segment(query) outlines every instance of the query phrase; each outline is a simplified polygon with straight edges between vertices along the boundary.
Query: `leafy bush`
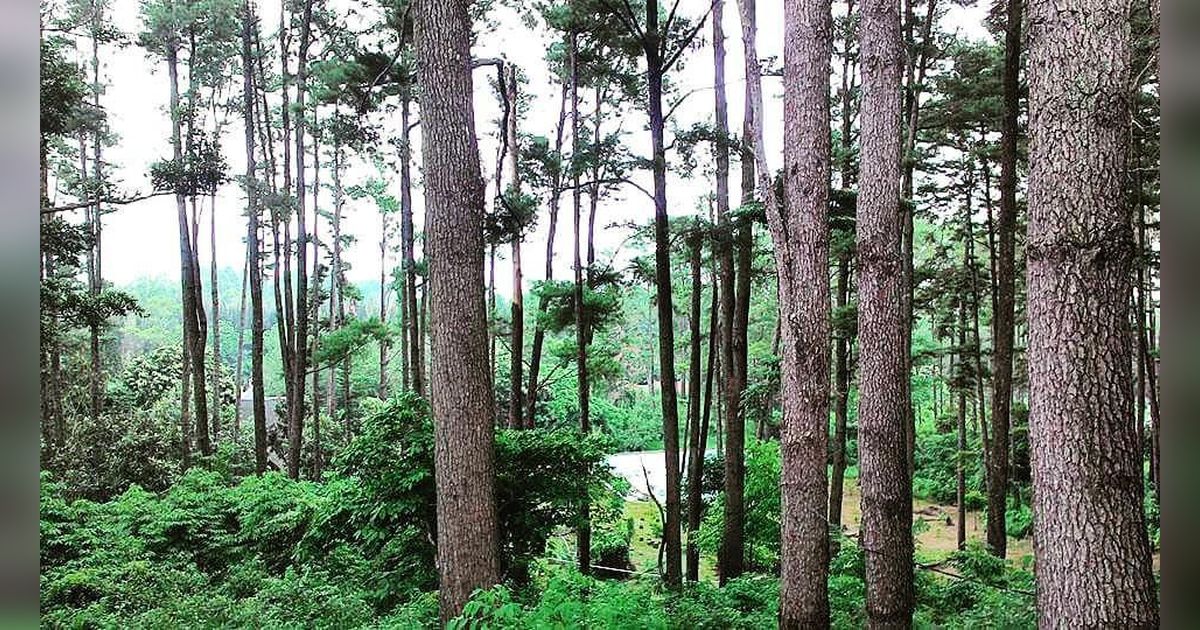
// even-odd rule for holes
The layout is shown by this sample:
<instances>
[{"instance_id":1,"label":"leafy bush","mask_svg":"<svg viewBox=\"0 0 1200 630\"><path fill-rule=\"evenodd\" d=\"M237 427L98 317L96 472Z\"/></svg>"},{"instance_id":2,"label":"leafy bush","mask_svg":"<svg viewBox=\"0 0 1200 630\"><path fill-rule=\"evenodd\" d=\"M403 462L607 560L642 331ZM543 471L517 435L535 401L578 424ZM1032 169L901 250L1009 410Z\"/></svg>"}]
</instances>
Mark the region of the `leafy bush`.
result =
<instances>
[{"instance_id":1,"label":"leafy bush","mask_svg":"<svg viewBox=\"0 0 1200 630\"><path fill-rule=\"evenodd\" d=\"M779 442L748 440L746 452L746 474L744 487L746 563L747 570L778 573L780 554L780 523L781 503L779 485L780 469ZM723 527L723 495L718 495L707 510L698 535L698 542L703 553L716 554L721 538Z\"/></svg>"},{"instance_id":2,"label":"leafy bush","mask_svg":"<svg viewBox=\"0 0 1200 630\"><path fill-rule=\"evenodd\" d=\"M418 613L408 604L437 586L434 566L436 518L433 476L433 429L425 403L413 396L372 404L358 436L337 457L322 482L295 481L275 472L236 480L225 470L190 469L166 490L155 493L134 485L110 501L73 500L49 473L42 475L42 612L49 626L176 627L202 619L215 625L289 627L358 627L380 616L392 624ZM496 458L502 565L508 578L519 584L528 580L528 565L541 554L555 530L574 525L579 504L591 499L598 523L613 522L621 504L619 485L603 467L604 442L566 431L502 432L497 435Z\"/></svg>"}]
</instances>

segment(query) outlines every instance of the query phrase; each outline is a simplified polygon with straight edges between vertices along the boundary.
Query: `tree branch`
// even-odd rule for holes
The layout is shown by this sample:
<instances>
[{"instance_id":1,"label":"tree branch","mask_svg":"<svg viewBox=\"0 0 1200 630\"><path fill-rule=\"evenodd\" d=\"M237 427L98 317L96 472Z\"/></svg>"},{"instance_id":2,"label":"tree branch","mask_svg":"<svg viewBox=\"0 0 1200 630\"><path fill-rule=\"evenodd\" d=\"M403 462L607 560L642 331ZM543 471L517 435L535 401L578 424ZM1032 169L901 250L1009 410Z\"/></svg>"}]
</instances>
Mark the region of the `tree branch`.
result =
<instances>
[{"instance_id":1,"label":"tree branch","mask_svg":"<svg viewBox=\"0 0 1200 630\"><path fill-rule=\"evenodd\" d=\"M59 206L49 206L41 208L41 214L49 214L80 209L100 204L115 205L125 205L148 199L154 197L166 195L175 194L174 190L162 190L149 193L123 198L112 198L96 199Z\"/></svg>"}]
</instances>

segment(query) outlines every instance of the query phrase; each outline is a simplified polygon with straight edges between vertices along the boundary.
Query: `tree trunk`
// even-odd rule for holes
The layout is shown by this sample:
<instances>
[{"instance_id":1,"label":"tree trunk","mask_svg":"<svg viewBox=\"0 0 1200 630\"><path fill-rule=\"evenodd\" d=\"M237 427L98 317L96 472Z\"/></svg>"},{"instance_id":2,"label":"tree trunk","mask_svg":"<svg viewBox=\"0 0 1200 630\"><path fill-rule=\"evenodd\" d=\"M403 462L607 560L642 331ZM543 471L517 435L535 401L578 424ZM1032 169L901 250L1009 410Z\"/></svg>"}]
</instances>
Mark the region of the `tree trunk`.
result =
<instances>
[{"instance_id":1,"label":"tree trunk","mask_svg":"<svg viewBox=\"0 0 1200 630\"><path fill-rule=\"evenodd\" d=\"M842 532L842 507L844 492L844 479L847 466L847 454L846 450L848 417L848 400L850 379L849 354L851 340L844 330L836 333L834 358L835 386L835 423L833 439L828 511L828 519L831 531L838 535ZM848 304L850 264L850 256L844 255L838 257L836 296L836 307L840 313Z\"/></svg>"},{"instance_id":2,"label":"tree trunk","mask_svg":"<svg viewBox=\"0 0 1200 630\"><path fill-rule=\"evenodd\" d=\"M722 260L722 324L725 337L722 341L722 367L725 379L725 506L720 564L720 579L721 585L743 573L745 558L744 529L744 423L740 403L744 385L746 319L743 315L743 299L748 304L751 236L748 225L740 226L735 237L729 224L730 248L736 248L736 275L733 270L733 249L726 254L729 261ZM755 178L755 115L761 115L761 83L756 41L756 0L738 0L744 56L745 85L741 155L741 201L743 205L754 202Z\"/></svg>"},{"instance_id":3,"label":"tree trunk","mask_svg":"<svg viewBox=\"0 0 1200 630\"><path fill-rule=\"evenodd\" d=\"M915 49L909 48L906 57L906 83L904 91L904 146L902 150L902 165L901 210L904 216L902 240L903 254L903 274L905 286L903 308L905 320L904 352L905 368L904 395L907 416L905 424L906 454L909 478L913 476L916 427L916 416L911 401L912 345L912 332L915 319L913 304L915 251L914 246L914 231L915 203L913 199L913 181L916 163L914 152L918 127L921 88L924 84L936 7L936 0L928 0L920 45L916 46L912 33L915 23L911 0L905 0L905 37L906 47L910 42Z\"/></svg>"},{"instance_id":4,"label":"tree trunk","mask_svg":"<svg viewBox=\"0 0 1200 630\"><path fill-rule=\"evenodd\" d=\"M997 219L996 293L993 320L992 388L991 413L993 432L989 457L987 545L997 557L1006 557L1007 539L1004 518L1009 471L1009 435L1013 380L1013 357L1015 310L1015 238L1017 215L1016 199L1020 93L1020 57L1022 0L1007 0L1006 16L1004 73L1003 77L1004 103L1001 144L1000 202Z\"/></svg>"},{"instance_id":5,"label":"tree trunk","mask_svg":"<svg viewBox=\"0 0 1200 630\"><path fill-rule=\"evenodd\" d=\"M965 502L966 495L965 460L967 453L966 426L966 389L960 381L957 396L957 448L955 460L956 482L956 549L965 550L967 512ZM958 330L957 349L955 355L957 367L956 373L961 374L965 359L966 333L965 308L960 297L957 307L958 313Z\"/></svg>"},{"instance_id":6,"label":"tree trunk","mask_svg":"<svg viewBox=\"0 0 1200 630\"><path fill-rule=\"evenodd\" d=\"M181 189L175 195L179 232L181 268L181 281L184 351L184 360L190 362L191 377L194 386L192 390L197 424L204 427L207 423L208 415L202 344L196 340L199 335L197 310L201 307L197 304L196 272L193 268L194 256L184 193ZM181 122L179 118L179 91L177 47L169 46L167 52L170 87L170 103L172 115L172 139L173 161L182 165L183 157L181 134ZM196 435L197 445L202 455L209 455L212 449L206 431L201 431Z\"/></svg>"},{"instance_id":7,"label":"tree trunk","mask_svg":"<svg viewBox=\"0 0 1200 630\"><path fill-rule=\"evenodd\" d=\"M712 400L712 381L718 341L726 342L724 326L718 334L715 326L718 306L723 308L727 302L732 308L732 300L728 298L732 293L732 257L724 231L728 228L729 198L729 148L726 138L728 134L728 112L725 82L725 35L723 25L724 0L715 0L713 4L712 25L714 57L714 97L717 140L714 144L714 157L716 165L716 211L721 233L714 235L712 249L714 259L720 257L721 273L720 288L714 281L712 314L710 318L708 367L706 377L706 390L699 450L694 453L688 475L688 531L687 570L688 580L698 580L699 552L695 539L701 520L701 477L709 416Z\"/></svg>"},{"instance_id":8,"label":"tree trunk","mask_svg":"<svg viewBox=\"0 0 1200 630\"><path fill-rule=\"evenodd\" d=\"M307 67L311 25L312 0L305 0L303 7L297 68L296 123L295 135L296 171L295 189L297 224L296 253L297 269L293 367L292 374L294 381L293 406L289 407L289 447L288 460L289 476L298 480L303 438L305 414L304 404L308 358L308 329L310 317L308 295L309 290L308 273L308 240L305 195L306 184L305 179L305 136L307 129L305 113L305 98L307 90Z\"/></svg>"},{"instance_id":9,"label":"tree trunk","mask_svg":"<svg viewBox=\"0 0 1200 630\"><path fill-rule=\"evenodd\" d=\"M266 449L266 424L263 371L263 321L262 278L260 262L258 187L255 158L254 119L254 88L251 45L251 30L254 20L249 0L243 0L242 9L243 120L245 133L246 165L245 182L247 194L247 241L248 255L247 266L251 296L251 379L256 472L261 475L266 471L267 464Z\"/></svg>"},{"instance_id":10,"label":"tree trunk","mask_svg":"<svg viewBox=\"0 0 1200 630\"><path fill-rule=\"evenodd\" d=\"M521 262L521 241L523 237L522 230L518 229L512 238L512 263L513 283L511 313L510 392L508 426L517 430L524 426L523 417L524 408L523 389L524 312L523 285ZM506 131L508 148L510 189L514 195L519 194L521 186L519 171L519 152L517 130L518 105L517 100L517 78L515 65L507 64L505 68L507 72L505 84L506 92L505 96L508 106Z\"/></svg>"},{"instance_id":11,"label":"tree trunk","mask_svg":"<svg viewBox=\"0 0 1200 630\"><path fill-rule=\"evenodd\" d=\"M212 366L214 380L213 389L212 429L214 443L220 439L221 425L221 365L220 304L217 269L216 224L215 216L216 212L216 196L214 193L211 197L210 216L210 288L213 328Z\"/></svg>"},{"instance_id":12,"label":"tree trunk","mask_svg":"<svg viewBox=\"0 0 1200 630\"><path fill-rule=\"evenodd\" d=\"M968 158L966 173L966 187L964 221L964 264L968 271L970 304L972 323L972 342L971 355L974 377L973 410L981 440L981 453L985 488L989 471L988 466L989 444L986 415L984 411L984 375L982 365L982 351L980 330L979 281L974 248L975 244L973 216L974 212L973 202L976 182L974 158Z\"/></svg>"},{"instance_id":13,"label":"tree trunk","mask_svg":"<svg viewBox=\"0 0 1200 630\"><path fill-rule=\"evenodd\" d=\"M897 0L864 0L861 11L860 54L862 67L860 192L858 197L856 234L859 270L858 289L859 300L858 323L860 352L859 421L859 457L862 512L861 546L872 551L865 556L867 626L875 628L911 627L914 603L911 480L905 439L908 423L905 296L907 292L902 241L903 219L896 211L900 200L900 89L903 53Z\"/></svg>"},{"instance_id":14,"label":"tree trunk","mask_svg":"<svg viewBox=\"0 0 1200 630\"><path fill-rule=\"evenodd\" d=\"M499 581L499 569L493 432L495 404L489 368L487 318L483 285L483 238L484 192L475 133L470 60L471 24L467 0L418 3L416 13L416 47L421 76L422 148L426 188L427 238L433 322L456 322L433 328L431 398L435 430L435 478L437 490L437 563L440 579L440 619L443 624L458 614L475 589L488 588Z\"/></svg>"},{"instance_id":15,"label":"tree trunk","mask_svg":"<svg viewBox=\"0 0 1200 630\"><path fill-rule=\"evenodd\" d=\"M538 382L545 331L539 321L535 328L531 349L528 391L526 398L527 407L525 421L525 428L534 428L536 405L539 388ZM559 169L552 172L549 205L549 222L547 240L545 277L548 283L553 277L553 264L554 248L561 191L561 173ZM564 84L561 91L560 108L556 129L554 155L561 155L563 136L567 107L568 86ZM539 296L538 307L539 315L547 311L548 303Z\"/></svg>"},{"instance_id":16,"label":"tree trunk","mask_svg":"<svg viewBox=\"0 0 1200 630\"><path fill-rule=\"evenodd\" d=\"M781 345L781 382L783 415L780 438L781 460L781 543L780 628L828 627L830 622L827 584L829 544L826 516L828 502L826 469L829 408L830 310L828 213L831 163L829 81L833 37L831 3L827 0L786 0L784 4L784 209L777 205L766 165L762 131L761 88L756 86L755 141L758 163L760 194L764 197L778 274Z\"/></svg>"},{"instance_id":17,"label":"tree trunk","mask_svg":"<svg viewBox=\"0 0 1200 630\"><path fill-rule=\"evenodd\" d=\"M401 96L401 122L402 126L400 175L401 179L401 226L402 254L404 270L404 294L402 298L406 304L407 315L404 334L408 336L409 364L412 388L419 396L425 396L425 386L424 361L417 317L416 276L412 198L410 125L411 94L407 87Z\"/></svg>"},{"instance_id":18,"label":"tree trunk","mask_svg":"<svg viewBox=\"0 0 1200 630\"><path fill-rule=\"evenodd\" d=\"M235 362L235 387L239 401L235 405L235 413L233 427L233 442L236 444L240 436L241 430L241 406L240 402L245 383L243 374L245 342L245 325L247 305L249 270L249 245L247 240L247 256L244 262L240 295L240 301L238 325L238 338ZM247 180L248 184L254 180L248 177ZM250 133L254 134L251 128Z\"/></svg>"},{"instance_id":19,"label":"tree trunk","mask_svg":"<svg viewBox=\"0 0 1200 630\"><path fill-rule=\"evenodd\" d=\"M658 6L657 0L648 0L646 7L646 39L644 46L648 67L648 106L652 145L655 216L654 221L655 243L655 277L657 304L659 356L663 418L666 499L663 539L666 561L666 581L669 588L678 588L682 583L680 531L679 429L674 355L673 307L670 260L670 241L667 212L666 179L666 161L664 137L664 115L662 107L663 81L666 70L660 51L660 40Z\"/></svg>"},{"instance_id":20,"label":"tree trunk","mask_svg":"<svg viewBox=\"0 0 1200 630\"><path fill-rule=\"evenodd\" d=\"M590 432L590 390L588 376L586 328L584 309L584 284L580 244L582 211L579 170L572 167L573 254L574 289L573 293L575 330L576 334L577 398L579 410L580 431L585 435ZM568 51L571 76L571 103L572 147L573 159L583 153L580 144L579 98L578 92L579 74L577 54L577 35L572 32ZM577 530L577 553L580 572L586 575L591 571L590 543L591 539L590 508L589 502L585 500L580 507L580 524Z\"/></svg>"},{"instance_id":21,"label":"tree trunk","mask_svg":"<svg viewBox=\"0 0 1200 630\"><path fill-rule=\"evenodd\" d=\"M694 582L698 580L698 552L694 540L697 529L693 529L692 512L698 513L698 506L693 506L693 486L698 490L698 477L703 456L701 444L700 409L700 390L701 350L700 325L701 295L703 288L701 277L701 255L702 237L699 233L692 235L690 258L691 286L689 321L689 361L687 423L689 428L687 444L688 454L686 458L688 490L687 557L687 579Z\"/></svg>"},{"instance_id":22,"label":"tree trunk","mask_svg":"<svg viewBox=\"0 0 1200 630\"><path fill-rule=\"evenodd\" d=\"M91 420L98 424L103 406L103 369L100 350L100 320L93 316L89 321L89 355L90 361L89 388ZM98 299L103 283L101 266L102 222L102 205L98 202L86 209L91 240L88 257L89 285L89 296L94 300ZM102 7L99 3L91 3L92 31L92 105L99 111L104 111L100 104L99 35ZM92 176L96 185L103 183L102 137L98 131L93 137ZM86 177L86 170L80 172L81 176Z\"/></svg>"},{"instance_id":23,"label":"tree trunk","mask_svg":"<svg viewBox=\"0 0 1200 630\"><path fill-rule=\"evenodd\" d=\"M1158 627L1159 618L1143 509L1140 461L1132 419L1133 396L1129 309L1135 244L1124 194L1131 42L1128 3L1117 0L1075 0L1066 11L1059 1L1029 0L1029 91L1030 165L1028 199L1027 277L1029 326L1030 442L1031 455L1038 618L1041 627Z\"/></svg>"}]
</instances>

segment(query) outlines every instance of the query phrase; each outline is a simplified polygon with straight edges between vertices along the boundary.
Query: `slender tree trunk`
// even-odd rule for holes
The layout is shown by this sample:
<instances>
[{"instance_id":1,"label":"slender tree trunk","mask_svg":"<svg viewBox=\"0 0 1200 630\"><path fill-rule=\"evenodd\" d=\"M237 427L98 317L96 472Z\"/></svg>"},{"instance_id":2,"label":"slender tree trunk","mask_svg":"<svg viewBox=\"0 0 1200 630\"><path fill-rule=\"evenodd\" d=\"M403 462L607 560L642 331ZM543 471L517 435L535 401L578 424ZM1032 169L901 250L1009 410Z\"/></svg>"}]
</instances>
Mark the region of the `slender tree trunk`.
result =
<instances>
[{"instance_id":1,"label":"slender tree trunk","mask_svg":"<svg viewBox=\"0 0 1200 630\"><path fill-rule=\"evenodd\" d=\"M213 329L212 366L214 380L213 387L212 429L214 443L220 439L221 425L221 369L222 363L221 354L220 303L218 283L216 233L216 197L215 193L211 195L210 218L210 291L212 310Z\"/></svg>"},{"instance_id":2,"label":"slender tree trunk","mask_svg":"<svg viewBox=\"0 0 1200 630\"><path fill-rule=\"evenodd\" d=\"M964 257L963 262L969 278L969 292L972 326L972 340L971 355L975 387L972 407L981 440L981 455L985 488L989 471L988 465L989 443L986 415L984 411L984 375L982 365L982 348L979 327L979 280L974 250L975 242L973 217L974 213L973 203L976 183L974 158L968 158L966 170L964 217Z\"/></svg>"},{"instance_id":3,"label":"slender tree trunk","mask_svg":"<svg viewBox=\"0 0 1200 630\"><path fill-rule=\"evenodd\" d=\"M306 176L305 136L307 131L305 100L307 89L307 68L311 26L312 0L306 0L303 5L303 13L300 24L300 41L297 60L296 125L295 133L296 173L297 237L296 241L297 281L294 339L294 364L292 374L294 381L294 406L289 408L289 447L288 460L289 476L298 479L302 447L305 415L304 404L309 343L308 332L311 315L309 311L308 250L307 211L305 206Z\"/></svg>"},{"instance_id":4,"label":"slender tree trunk","mask_svg":"<svg viewBox=\"0 0 1200 630\"><path fill-rule=\"evenodd\" d=\"M687 579L694 582L698 581L699 561L699 548L696 539L703 515L702 478L714 391L713 386L718 339L717 328L718 300L715 278L716 274L712 272L713 289L710 307L708 336L709 342L707 365L705 372L704 397L698 433L698 444L693 457L689 462L688 481L688 534Z\"/></svg>"},{"instance_id":5,"label":"slender tree trunk","mask_svg":"<svg viewBox=\"0 0 1200 630\"><path fill-rule=\"evenodd\" d=\"M245 325L247 306L249 267L249 246L247 242L247 256L244 262L240 295L240 301L238 325L238 338L235 362L235 380L238 402L235 406L235 411L233 427L233 440L236 445L241 433L241 406L240 402L245 383L243 371L245 343ZM248 178L247 182L253 181Z\"/></svg>"},{"instance_id":6,"label":"slender tree trunk","mask_svg":"<svg viewBox=\"0 0 1200 630\"><path fill-rule=\"evenodd\" d=\"M865 555L867 620L869 628L911 627L914 603L911 480L905 438L910 422L907 383L904 253L902 240L905 221L895 212L900 202L900 136L902 48L899 8L897 0L864 0L861 11L860 54L862 67L860 192L858 197L856 234L859 270L858 288L859 300L858 323L861 364L859 394L859 455L862 513L861 546L872 551Z\"/></svg>"},{"instance_id":7,"label":"slender tree trunk","mask_svg":"<svg viewBox=\"0 0 1200 630\"><path fill-rule=\"evenodd\" d=\"M419 327L417 321L416 275L412 197L410 124L412 96L407 86L401 97L401 124L402 124L400 173L401 177L401 226L402 254L404 270L404 301L407 305L407 315L404 334L408 336L409 366L413 391L421 396L425 395L425 380L422 344L418 333Z\"/></svg>"},{"instance_id":8,"label":"slender tree trunk","mask_svg":"<svg viewBox=\"0 0 1200 630\"><path fill-rule=\"evenodd\" d=\"M521 251L522 230L518 229L511 242L513 283L511 313L510 394L508 423L510 428L519 429L523 427L524 393L523 368L524 354L524 305ZM505 68L507 74L505 83L508 114L506 130L508 148L510 189L514 195L519 195L521 186L519 167L519 151L517 129L518 104L517 99L517 78L515 65L507 64Z\"/></svg>"},{"instance_id":9,"label":"slender tree trunk","mask_svg":"<svg viewBox=\"0 0 1200 630\"><path fill-rule=\"evenodd\" d=\"M379 254L380 267L379 280L379 315L380 323L386 325L387 319L387 251L391 227L388 212L380 208L380 229ZM377 387L377 394L379 398L386 399L388 387L387 371L389 363L388 359L389 343L381 340L379 344L379 375Z\"/></svg>"},{"instance_id":10,"label":"slender tree trunk","mask_svg":"<svg viewBox=\"0 0 1200 630\"><path fill-rule=\"evenodd\" d=\"M572 168L573 252L574 289L573 293L574 319L576 336L577 396L579 411L580 431L585 435L590 432L590 389L588 377L586 325L584 306L584 280L580 245L582 210L579 170ZM571 133L573 157L581 155L578 85L579 77L577 35L572 32L568 51L571 76ZM585 575L591 572L590 542L591 538L590 509L589 502L585 500L580 507L580 524L577 530L577 550L579 570Z\"/></svg>"},{"instance_id":11,"label":"slender tree trunk","mask_svg":"<svg viewBox=\"0 0 1200 630\"><path fill-rule=\"evenodd\" d=\"M525 420L525 428L534 428L536 405L539 387L538 382L545 331L539 321L535 328L531 349L528 391L526 398L527 406ZM561 169L555 169L551 175L551 187L549 203L549 222L547 240L545 276L547 282L553 279L553 264L554 248L561 191ZM559 115L555 133L554 155L561 156L563 137L567 107L568 86L564 83L561 90ZM547 301L539 297L538 304L539 315L547 311L548 306Z\"/></svg>"},{"instance_id":12,"label":"slender tree trunk","mask_svg":"<svg viewBox=\"0 0 1200 630\"><path fill-rule=\"evenodd\" d=\"M1066 12L1060 2L1029 0L1029 93L1030 163L1028 205L1027 273L1029 328L1030 430L1038 618L1041 627L1158 627L1159 618L1143 509L1140 461L1132 419L1133 396L1129 306L1133 277L1134 243L1125 195L1130 44L1129 3L1116 0L1075 0Z\"/></svg>"},{"instance_id":13,"label":"slender tree trunk","mask_svg":"<svg viewBox=\"0 0 1200 630\"><path fill-rule=\"evenodd\" d=\"M266 471L267 464L266 449L266 424L263 369L263 318L261 261L259 238L259 207L257 201L258 185L255 159L254 118L254 95L251 44L251 30L254 20L249 0L243 0L242 11L243 119L245 132L246 166L245 180L247 195L247 242L248 254L247 267L251 296L251 379L256 471L260 475Z\"/></svg>"},{"instance_id":14,"label":"slender tree trunk","mask_svg":"<svg viewBox=\"0 0 1200 630\"><path fill-rule=\"evenodd\" d=\"M722 584L742 574L745 560L744 527L744 436L745 426L740 403L745 384L744 377L747 317L743 315L743 301L748 305L750 282L750 263L753 240L748 223L744 220L734 236L731 225L731 247L736 249L736 275L733 271L733 250L729 254L728 290L722 286L722 308L723 326L727 326L727 335L722 341L722 367L726 381L725 390L725 507L721 554L720 580ZM738 0L744 58L745 85L741 155L741 201L743 205L754 202L756 160L755 116L761 116L761 75L756 44L756 0Z\"/></svg>"},{"instance_id":15,"label":"slender tree trunk","mask_svg":"<svg viewBox=\"0 0 1200 630\"><path fill-rule=\"evenodd\" d=\"M906 452L909 478L913 476L916 432L916 415L911 401L912 345L912 333L915 321L913 305L915 251L914 246L914 224L916 207L913 192L913 181L916 164L914 152L919 118L921 89L925 80L933 26L936 16L936 0L928 0L922 28L922 41L918 46L911 34L915 25L915 17L912 10L912 0L905 0L905 44L908 50L905 63L907 79L904 91L904 146L902 150L902 166L901 209L904 216L902 240L903 254L903 275L906 288L903 295L905 320L904 353L905 366L904 397L907 409L905 426Z\"/></svg>"},{"instance_id":16,"label":"slender tree trunk","mask_svg":"<svg viewBox=\"0 0 1200 630\"><path fill-rule=\"evenodd\" d=\"M673 308L666 187L666 161L664 135L664 114L662 106L663 81L666 70L661 54L658 7L657 0L648 0L646 7L646 25L644 47L648 68L648 104L652 146L655 213L654 225L655 239L655 278L657 302L659 357L661 384L666 482L665 516L663 530L663 545L666 558L666 582L669 588L678 588L682 583L680 529L680 517L679 430L674 351Z\"/></svg>"},{"instance_id":17,"label":"slender tree trunk","mask_svg":"<svg viewBox=\"0 0 1200 630\"><path fill-rule=\"evenodd\" d=\"M957 402L957 448L955 461L956 481L956 548L960 550L965 549L966 537L966 522L967 512L965 502L966 497L965 460L967 453L966 426L966 391L960 382L958 389ZM966 333L965 308L960 297L957 307L958 313L958 346L955 355L959 374L965 361Z\"/></svg>"},{"instance_id":18,"label":"slender tree trunk","mask_svg":"<svg viewBox=\"0 0 1200 630\"><path fill-rule=\"evenodd\" d=\"M694 582L698 580L698 551L695 544L695 535L698 530L693 528L692 517L693 512L698 512L698 507L691 504L693 499L692 492L693 486L698 487L698 479L693 479L700 474L700 464L703 458L701 442L700 411L701 346L700 327L701 294L703 290L701 278L701 256L702 236L696 233L692 238L690 257L691 287L689 319L689 360L687 421L689 428L687 444L688 519L687 536L687 579Z\"/></svg>"},{"instance_id":19,"label":"slender tree trunk","mask_svg":"<svg viewBox=\"0 0 1200 630\"><path fill-rule=\"evenodd\" d=\"M184 191L178 191L175 196L179 231L181 270L182 311L183 315L184 360L190 362L190 377L195 385L192 389L197 423L201 426L206 425L208 416L202 344L196 342L199 335L197 293L195 282L197 274L193 267L194 257ZM170 86L170 104L172 113L172 140L173 160L180 165L183 159L181 132L181 122L178 115L179 109L178 48L173 44L167 48L167 57ZM210 454L211 448L206 431L200 431L196 437L199 450L204 455Z\"/></svg>"},{"instance_id":20,"label":"slender tree trunk","mask_svg":"<svg viewBox=\"0 0 1200 630\"><path fill-rule=\"evenodd\" d=\"M421 103L427 210L427 241L434 322L455 322L454 326L442 325L433 329L431 398L435 428L438 555L440 615L442 624L458 614L474 590L489 587L499 581L497 514L494 491L494 399L488 367L486 315L483 287L483 236L484 192L475 136L470 59L471 24L467 0L418 3L416 13L416 50L422 77Z\"/></svg>"},{"instance_id":21,"label":"slender tree trunk","mask_svg":"<svg viewBox=\"0 0 1200 630\"><path fill-rule=\"evenodd\" d=\"M993 325L992 383L991 414L993 430L988 477L988 517L987 540L989 549L998 557L1006 557L1007 541L1004 516L1009 472L1009 434L1013 381L1013 357L1015 310L1015 237L1017 214L1016 206L1018 123L1020 100L1020 55L1022 12L1022 0L1008 0L1006 7L1005 52L1003 81L1004 99L1001 144L1000 201L997 219L996 292Z\"/></svg>"},{"instance_id":22,"label":"slender tree trunk","mask_svg":"<svg viewBox=\"0 0 1200 630\"><path fill-rule=\"evenodd\" d=\"M103 407L103 369L100 350L100 320L94 317L89 319L89 355L90 359L89 392L91 419L98 424ZM86 209L91 240L88 257L89 285L89 296L94 300L98 299L103 283L101 270L102 218L102 205L98 202ZM90 6L92 21L92 105L101 112L100 97L99 29L102 18L102 5L93 1ZM102 135L98 130L93 137L92 176L96 185L103 183ZM86 176L86 170L81 172L81 176Z\"/></svg>"},{"instance_id":23,"label":"slender tree trunk","mask_svg":"<svg viewBox=\"0 0 1200 630\"><path fill-rule=\"evenodd\" d=\"M836 331L834 357L835 389L835 423L833 437L828 513L830 531L840 535L842 528L842 505L844 493L844 479L847 466L847 454L846 449L848 417L848 401L850 378L849 359L850 339L847 331ZM840 313L848 304L850 263L849 255L841 255L838 259L837 269L836 306Z\"/></svg>"}]
</instances>

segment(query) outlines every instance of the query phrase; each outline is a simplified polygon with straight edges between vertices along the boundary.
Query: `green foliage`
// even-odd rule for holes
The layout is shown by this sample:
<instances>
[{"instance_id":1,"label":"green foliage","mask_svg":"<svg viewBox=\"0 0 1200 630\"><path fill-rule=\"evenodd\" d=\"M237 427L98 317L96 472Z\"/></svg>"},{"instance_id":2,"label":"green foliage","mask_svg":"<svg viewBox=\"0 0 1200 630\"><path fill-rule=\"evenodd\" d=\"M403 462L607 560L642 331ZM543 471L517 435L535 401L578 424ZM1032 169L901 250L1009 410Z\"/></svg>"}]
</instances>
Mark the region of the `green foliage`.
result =
<instances>
[{"instance_id":1,"label":"green foliage","mask_svg":"<svg viewBox=\"0 0 1200 630\"><path fill-rule=\"evenodd\" d=\"M779 484L781 469L778 442L749 439L746 446L746 473L744 486L746 563L750 570L774 573L778 572L780 559L780 525L781 503ZM698 539L701 550L706 553L715 554L720 543L723 527L723 495L718 495L706 513L698 533Z\"/></svg>"},{"instance_id":2,"label":"green foliage","mask_svg":"<svg viewBox=\"0 0 1200 630\"><path fill-rule=\"evenodd\" d=\"M106 503L71 498L67 485L45 472L42 487L42 617L48 626L167 627L203 620L214 625L293 627L360 627L380 616L395 623L428 608L404 606L437 585L434 567L436 515L433 476L433 429L425 402L408 394L389 401L368 403L360 434L340 453L321 482L293 481L275 472L236 481L224 472L194 468L157 493L134 484ZM497 490L502 562L506 576L516 583L526 583L530 566L555 531L574 525L579 503L590 498L598 523L616 522L624 489L603 467L605 445L600 438L581 439L573 431L501 431L496 445Z\"/></svg>"}]
</instances>

